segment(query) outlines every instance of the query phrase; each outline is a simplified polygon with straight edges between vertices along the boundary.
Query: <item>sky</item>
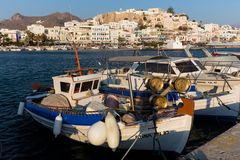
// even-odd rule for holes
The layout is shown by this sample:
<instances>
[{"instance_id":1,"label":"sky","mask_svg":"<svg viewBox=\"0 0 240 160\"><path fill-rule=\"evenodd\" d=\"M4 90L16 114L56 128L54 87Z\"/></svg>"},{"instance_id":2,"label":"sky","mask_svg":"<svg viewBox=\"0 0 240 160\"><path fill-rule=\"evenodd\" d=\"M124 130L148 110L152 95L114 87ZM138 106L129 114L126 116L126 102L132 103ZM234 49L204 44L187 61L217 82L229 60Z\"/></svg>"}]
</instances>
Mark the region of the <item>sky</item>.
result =
<instances>
[{"instance_id":1,"label":"sky","mask_svg":"<svg viewBox=\"0 0 240 160\"><path fill-rule=\"evenodd\" d=\"M0 0L0 20L7 19L11 17L14 13L20 13L26 16L40 16L47 15L54 12L69 12L79 17L84 19L93 17L98 14L113 11L123 10L133 8L141 9L156 8L160 8L165 10L169 7L173 7L176 13L185 13L189 16L191 20L201 21L204 23L208 23L229 24L233 25L236 24L240 24L240 0Z\"/></svg>"}]
</instances>

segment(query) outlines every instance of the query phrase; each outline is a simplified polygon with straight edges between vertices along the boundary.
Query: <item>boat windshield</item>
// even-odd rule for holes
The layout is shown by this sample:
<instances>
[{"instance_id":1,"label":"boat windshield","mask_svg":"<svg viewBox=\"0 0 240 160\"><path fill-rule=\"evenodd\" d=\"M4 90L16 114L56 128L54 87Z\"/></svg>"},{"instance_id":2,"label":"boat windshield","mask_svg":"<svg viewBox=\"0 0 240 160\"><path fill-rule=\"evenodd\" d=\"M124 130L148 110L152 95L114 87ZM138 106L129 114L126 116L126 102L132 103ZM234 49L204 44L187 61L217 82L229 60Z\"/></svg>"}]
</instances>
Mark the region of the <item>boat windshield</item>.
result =
<instances>
[{"instance_id":1,"label":"boat windshield","mask_svg":"<svg viewBox=\"0 0 240 160\"><path fill-rule=\"evenodd\" d=\"M192 57L199 58L207 57L206 53L201 49L190 49L190 53L192 54Z\"/></svg>"},{"instance_id":2,"label":"boat windshield","mask_svg":"<svg viewBox=\"0 0 240 160\"><path fill-rule=\"evenodd\" d=\"M206 70L206 69L202 64L200 61L196 60L193 61L198 65L198 67L202 70Z\"/></svg>"},{"instance_id":3,"label":"boat windshield","mask_svg":"<svg viewBox=\"0 0 240 160\"><path fill-rule=\"evenodd\" d=\"M160 73L168 73L175 74L174 70L172 68L169 64L153 63L141 63L136 69L136 71L141 72L141 73L145 71L149 72ZM146 68L145 70L145 66L146 64Z\"/></svg>"},{"instance_id":4,"label":"boat windshield","mask_svg":"<svg viewBox=\"0 0 240 160\"><path fill-rule=\"evenodd\" d=\"M198 71L198 68L190 61L183 61L185 62L180 62L176 63L176 66L178 70L182 73L193 72Z\"/></svg>"}]
</instances>

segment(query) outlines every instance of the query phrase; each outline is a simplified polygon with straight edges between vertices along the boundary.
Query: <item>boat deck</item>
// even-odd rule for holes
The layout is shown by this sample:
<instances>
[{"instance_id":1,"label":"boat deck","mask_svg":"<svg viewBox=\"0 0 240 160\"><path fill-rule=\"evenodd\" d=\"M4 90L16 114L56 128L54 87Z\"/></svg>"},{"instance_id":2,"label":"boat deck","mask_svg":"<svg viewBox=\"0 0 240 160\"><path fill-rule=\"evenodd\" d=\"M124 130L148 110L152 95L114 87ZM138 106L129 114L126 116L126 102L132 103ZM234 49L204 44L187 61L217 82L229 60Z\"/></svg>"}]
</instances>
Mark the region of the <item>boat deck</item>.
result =
<instances>
[{"instance_id":1,"label":"boat deck","mask_svg":"<svg viewBox=\"0 0 240 160\"><path fill-rule=\"evenodd\" d=\"M194 150L182 158L180 158L181 160L194 159L202 160L209 159L225 159L238 160L240 156L240 123L237 124L225 132L211 140L211 141L205 144Z\"/></svg>"}]
</instances>

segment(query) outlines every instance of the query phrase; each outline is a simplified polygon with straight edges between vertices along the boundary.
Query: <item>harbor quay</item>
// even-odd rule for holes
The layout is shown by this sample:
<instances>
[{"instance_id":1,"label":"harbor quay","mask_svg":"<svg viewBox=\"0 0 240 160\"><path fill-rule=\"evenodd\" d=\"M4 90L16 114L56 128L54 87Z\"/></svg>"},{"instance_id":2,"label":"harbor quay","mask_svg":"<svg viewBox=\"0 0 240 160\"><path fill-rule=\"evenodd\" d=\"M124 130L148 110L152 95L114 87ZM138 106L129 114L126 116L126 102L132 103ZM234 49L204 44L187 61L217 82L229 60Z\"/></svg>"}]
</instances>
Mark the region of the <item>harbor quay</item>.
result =
<instances>
[{"instance_id":1,"label":"harbor quay","mask_svg":"<svg viewBox=\"0 0 240 160\"><path fill-rule=\"evenodd\" d=\"M240 125L239 123L237 124L225 132L221 134L205 144L194 150L183 157L178 159L181 160L208 160L206 159L213 160L238 160L240 156Z\"/></svg>"}]
</instances>

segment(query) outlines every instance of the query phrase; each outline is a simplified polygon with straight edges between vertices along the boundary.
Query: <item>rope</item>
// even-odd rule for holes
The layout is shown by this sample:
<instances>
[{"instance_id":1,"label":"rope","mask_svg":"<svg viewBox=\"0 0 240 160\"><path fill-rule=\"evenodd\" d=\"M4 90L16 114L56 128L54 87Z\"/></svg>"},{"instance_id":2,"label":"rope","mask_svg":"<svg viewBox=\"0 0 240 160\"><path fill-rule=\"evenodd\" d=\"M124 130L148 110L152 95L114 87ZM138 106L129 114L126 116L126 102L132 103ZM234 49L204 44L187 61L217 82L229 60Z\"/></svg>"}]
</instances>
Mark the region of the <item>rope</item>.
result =
<instances>
[{"instance_id":1,"label":"rope","mask_svg":"<svg viewBox=\"0 0 240 160\"><path fill-rule=\"evenodd\" d=\"M139 134L131 145L127 151L121 159L122 160L124 160L127 155L133 147L137 141L140 136L140 134ZM140 132L139 130L138 132Z\"/></svg>"},{"instance_id":2,"label":"rope","mask_svg":"<svg viewBox=\"0 0 240 160\"><path fill-rule=\"evenodd\" d=\"M2 151L3 145L2 147L2 142L0 142L0 160L2 156Z\"/></svg>"},{"instance_id":3,"label":"rope","mask_svg":"<svg viewBox=\"0 0 240 160\"><path fill-rule=\"evenodd\" d=\"M222 106L226 107L227 109L238 113L239 115L239 111L238 111L234 109L229 107L229 106L222 102L222 100L218 97L216 97L219 105Z\"/></svg>"},{"instance_id":4,"label":"rope","mask_svg":"<svg viewBox=\"0 0 240 160\"><path fill-rule=\"evenodd\" d=\"M157 141L158 145L158 154L160 154L163 160L167 160L167 159L163 152L161 148L160 142L158 137L159 137L157 133L158 133L157 130L156 121L157 117L156 116L154 117L153 118L154 129L155 133L154 131L153 144L153 151L155 151L155 141Z\"/></svg>"}]
</instances>

